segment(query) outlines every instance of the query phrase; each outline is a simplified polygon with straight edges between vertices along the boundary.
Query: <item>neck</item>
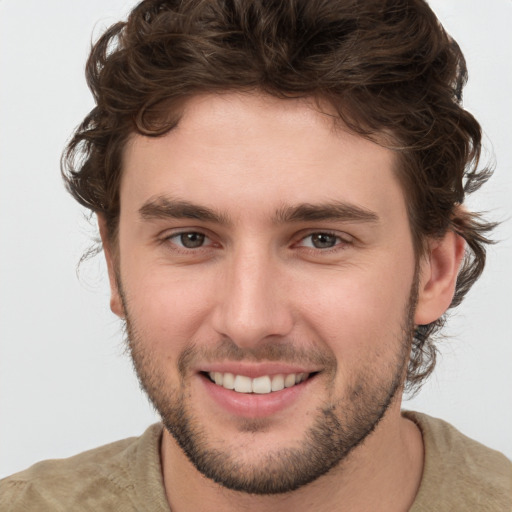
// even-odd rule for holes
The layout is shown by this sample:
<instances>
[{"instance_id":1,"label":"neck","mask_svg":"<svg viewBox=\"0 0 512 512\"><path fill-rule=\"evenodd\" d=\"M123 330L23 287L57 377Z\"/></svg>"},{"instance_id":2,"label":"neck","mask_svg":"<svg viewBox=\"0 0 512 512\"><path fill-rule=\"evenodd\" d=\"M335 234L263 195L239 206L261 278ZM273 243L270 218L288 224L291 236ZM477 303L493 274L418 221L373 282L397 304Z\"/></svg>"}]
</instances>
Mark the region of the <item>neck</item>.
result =
<instances>
[{"instance_id":1,"label":"neck","mask_svg":"<svg viewBox=\"0 0 512 512\"><path fill-rule=\"evenodd\" d=\"M299 512L313 509L319 512L338 510L362 511L373 510L396 512L409 510L413 502L421 480L423 465L423 444L420 431L414 423L400 415L400 401L390 408L373 433L368 436L362 444L354 449L345 460L325 475L298 490L285 494L258 496L229 490L208 479L196 470L168 432L164 431L161 451L164 482L166 493L172 512L204 512L212 510L235 511L243 510L252 511L265 509L270 512L293 510Z\"/></svg>"}]
</instances>

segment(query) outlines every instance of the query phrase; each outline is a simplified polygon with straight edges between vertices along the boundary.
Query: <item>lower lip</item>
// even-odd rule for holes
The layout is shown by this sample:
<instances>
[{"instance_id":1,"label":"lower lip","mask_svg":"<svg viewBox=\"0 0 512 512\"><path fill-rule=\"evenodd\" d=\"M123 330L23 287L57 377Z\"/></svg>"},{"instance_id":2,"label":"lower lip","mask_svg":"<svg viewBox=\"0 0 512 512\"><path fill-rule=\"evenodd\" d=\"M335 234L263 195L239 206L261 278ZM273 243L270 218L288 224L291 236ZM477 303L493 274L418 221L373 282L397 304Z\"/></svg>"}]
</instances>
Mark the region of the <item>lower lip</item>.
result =
<instances>
[{"instance_id":1,"label":"lower lip","mask_svg":"<svg viewBox=\"0 0 512 512\"><path fill-rule=\"evenodd\" d=\"M245 393L239 393L235 391L227 389L214 383L202 373L200 377L206 391L213 400L228 412L236 416L240 416L246 418L263 418L277 413L291 406L307 388L313 378L311 377L300 383L291 387L278 391L265 394Z\"/></svg>"}]
</instances>

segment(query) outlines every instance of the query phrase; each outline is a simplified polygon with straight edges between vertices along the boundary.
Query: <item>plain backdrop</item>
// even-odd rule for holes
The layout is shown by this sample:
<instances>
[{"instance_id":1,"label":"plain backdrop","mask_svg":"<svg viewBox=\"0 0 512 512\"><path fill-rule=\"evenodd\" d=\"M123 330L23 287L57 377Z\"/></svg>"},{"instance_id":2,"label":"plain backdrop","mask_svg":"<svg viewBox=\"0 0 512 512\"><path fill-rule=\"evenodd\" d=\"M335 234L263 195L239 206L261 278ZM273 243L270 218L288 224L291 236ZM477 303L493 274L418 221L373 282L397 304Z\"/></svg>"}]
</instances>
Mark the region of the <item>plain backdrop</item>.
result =
<instances>
[{"instance_id":1,"label":"plain backdrop","mask_svg":"<svg viewBox=\"0 0 512 512\"><path fill-rule=\"evenodd\" d=\"M132 373L131 364L124 351L120 324L109 310L107 279L101 255L82 266L79 278L76 274L78 260L96 233L77 204L64 192L59 173L59 156L71 132L93 105L82 71L91 43L107 26L125 16L134 2L125 0L0 0L0 477L18 471L41 459L63 457L118 439L141 433L147 425L157 420ZM435 374L417 397L403 406L446 419L470 436L512 457L512 336L510 327L512 314L512 220L512 185L511 102L512 82L512 0L435 0L430 3L447 29L459 42L467 58L470 76L463 103L480 121L498 165L493 180L469 203L473 208L489 211L493 219L505 221L495 234L502 241L490 249L486 272L448 324L451 338L441 344L441 355Z\"/></svg>"}]
</instances>

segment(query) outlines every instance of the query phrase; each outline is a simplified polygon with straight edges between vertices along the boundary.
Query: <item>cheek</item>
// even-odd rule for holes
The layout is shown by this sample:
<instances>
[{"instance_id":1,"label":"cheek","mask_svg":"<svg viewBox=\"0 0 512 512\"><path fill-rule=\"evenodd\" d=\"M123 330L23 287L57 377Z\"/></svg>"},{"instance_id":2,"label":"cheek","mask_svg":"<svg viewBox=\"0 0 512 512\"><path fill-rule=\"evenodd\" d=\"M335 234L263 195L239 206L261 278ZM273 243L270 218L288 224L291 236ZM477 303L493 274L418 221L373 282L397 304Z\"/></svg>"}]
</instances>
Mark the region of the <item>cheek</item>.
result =
<instances>
[{"instance_id":1,"label":"cheek","mask_svg":"<svg viewBox=\"0 0 512 512\"><path fill-rule=\"evenodd\" d=\"M161 354L173 354L177 355L192 341L199 338L204 318L210 307L212 294L208 290L207 282L197 273L182 273L173 271L170 267L157 266L153 268L149 265L143 268L135 265L131 265L124 266L123 286L128 304L128 310L132 324L141 335L146 345L150 346L152 350Z\"/></svg>"},{"instance_id":2,"label":"cheek","mask_svg":"<svg viewBox=\"0 0 512 512\"><path fill-rule=\"evenodd\" d=\"M336 355L340 364L349 366L372 355L378 357L396 353L397 341L402 343L402 335L414 273L414 265L402 266L392 260L387 266L382 259L379 265L338 270L320 280L314 279L315 285L309 287L307 295L303 291L302 296L307 297L302 307L303 315L316 336L325 341Z\"/></svg>"}]
</instances>

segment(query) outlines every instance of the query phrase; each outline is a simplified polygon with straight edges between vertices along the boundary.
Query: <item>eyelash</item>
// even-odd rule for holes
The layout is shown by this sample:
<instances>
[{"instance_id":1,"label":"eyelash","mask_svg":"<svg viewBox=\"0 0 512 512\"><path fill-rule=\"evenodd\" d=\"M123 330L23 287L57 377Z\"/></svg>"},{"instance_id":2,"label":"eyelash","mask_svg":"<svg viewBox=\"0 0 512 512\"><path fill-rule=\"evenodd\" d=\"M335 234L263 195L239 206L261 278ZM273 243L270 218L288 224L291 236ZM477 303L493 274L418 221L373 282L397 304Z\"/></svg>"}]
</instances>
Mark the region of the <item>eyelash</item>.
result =
<instances>
[{"instance_id":1,"label":"eyelash","mask_svg":"<svg viewBox=\"0 0 512 512\"><path fill-rule=\"evenodd\" d=\"M331 247L326 247L322 248L311 246L301 246L307 249L317 252L325 253L336 252L345 248L351 243L350 241L336 233L332 232L324 231L314 231L316 232L311 232L304 236L299 240L299 243L304 241L317 235L320 235L336 239L335 240L335 245Z\"/></svg>"},{"instance_id":2,"label":"eyelash","mask_svg":"<svg viewBox=\"0 0 512 512\"><path fill-rule=\"evenodd\" d=\"M199 231L189 230L191 231L182 231L165 236L162 240L163 243L171 243L174 247L175 251L190 255L191 252L196 251L200 249L204 251L206 249L210 249L212 246L206 246L202 245L196 248L188 248L176 242L171 241L174 239L182 237L184 235L199 235L205 238L203 240L211 240L211 238L203 232Z\"/></svg>"},{"instance_id":3,"label":"eyelash","mask_svg":"<svg viewBox=\"0 0 512 512\"><path fill-rule=\"evenodd\" d=\"M349 246L353 244L353 241L348 239L348 234L345 238L336 233L328 231L311 231L304 235L296 242L292 245L300 247L304 250L318 254L328 254L346 249ZM208 245L201 245L195 248L188 248L172 240L185 235L200 235L206 240L213 241L208 235L201 231L188 230L190 231L182 231L170 234L162 239L162 243L172 243L174 251L189 255L193 252L200 250L209 250L220 244L211 243ZM299 244L316 235L322 235L335 238L335 245L331 247L320 248L309 246L300 246Z\"/></svg>"}]
</instances>

